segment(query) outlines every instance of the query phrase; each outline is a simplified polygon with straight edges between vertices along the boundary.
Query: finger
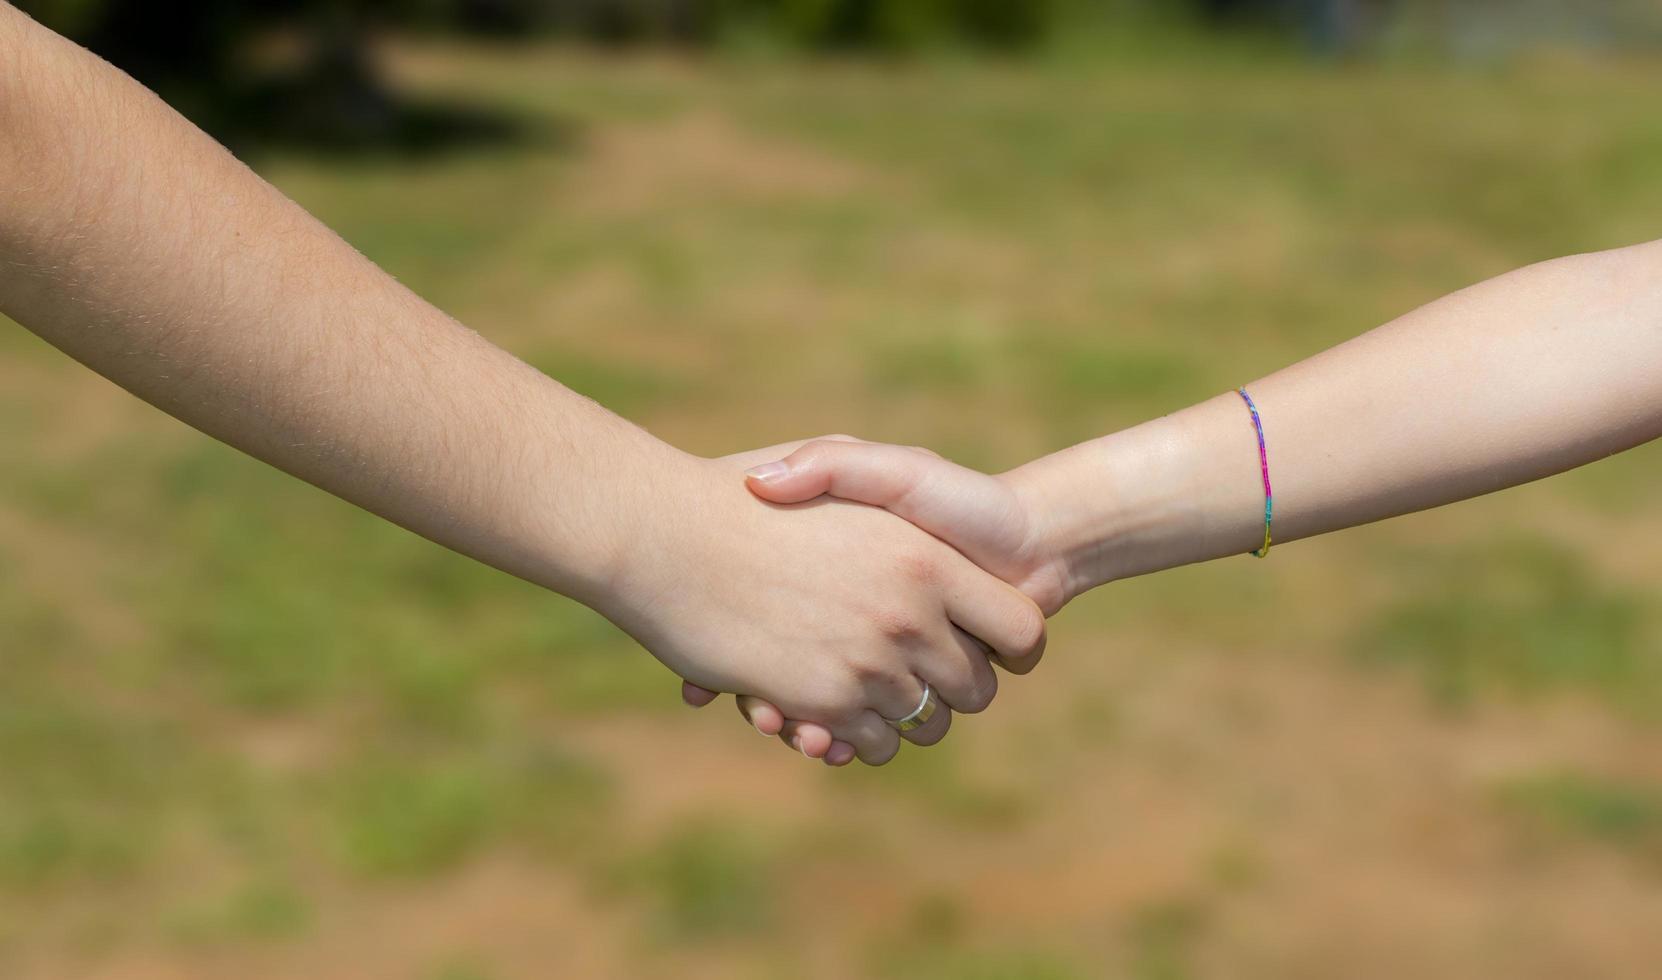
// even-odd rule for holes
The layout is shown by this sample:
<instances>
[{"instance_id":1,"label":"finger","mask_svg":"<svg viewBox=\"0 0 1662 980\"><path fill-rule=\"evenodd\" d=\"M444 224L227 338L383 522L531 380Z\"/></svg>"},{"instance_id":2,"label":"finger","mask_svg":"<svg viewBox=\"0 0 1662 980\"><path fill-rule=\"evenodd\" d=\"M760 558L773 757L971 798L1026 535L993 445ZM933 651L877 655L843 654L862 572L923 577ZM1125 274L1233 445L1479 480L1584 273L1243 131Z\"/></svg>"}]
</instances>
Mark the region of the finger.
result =
<instances>
[{"instance_id":1,"label":"finger","mask_svg":"<svg viewBox=\"0 0 1662 980\"><path fill-rule=\"evenodd\" d=\"M784 714L769 702L752 696L742 695L735 698L740 713L759 733L770 737L780 734L785 722Z\"/></svg>"},{"instance_id":2,"label":"finger","mask_svg":"<svg viewBox=\"0 0 1662 980\"><path fill-rule=\"evenodd\" d=\"M989 660L1009 673L1016 675L1024 675L1033 671L1042 659L1046 645L1046 641L1041 640L1038 649L1028 656L1017 658L1007 658L996 653L989 652Z\"/></svg>"},{"instance_id":3,"label":"finger","mask_svg":"<svg viewBox=\"0 0 1662 980\"><path fill-rule=\"evenodd\" d=\"M1042 659L1047 644L1047 640L1041 639L1037 649L1030 654L1017 658L1006 659L976 637L964 632L960 629L956 630L969 640L986 657L988 662L1012 674L1023 675L1031 672Z\"/></svg>"},{"instance_id":4,"label":"finger","mask_svg":"<svg viewBox=\"0 0 1662 980\"><path fill-rule=\"evenodd\" d=\"M946 737L951 725L953 712L946 702L937 695L935 710L923 724L907 732L899 733L901 738L918 746L933 746Z\"/></svg>"},{"instance_id":5,"label":"finger","mask_svg":"<svg viewBox=\"0 0 1662 980\"><path fill-rule=\"evenodd\" d=\"M925 696L925 678L910 675L900 682L905 692L897 698L888 695L895 683L885 683L874 699L873 711L884 721L911 718L922 707ZM896 732L901 738L919 745L932 745L944 738L951 723L951 710L938 691L933 692L935 707L929 718L917 727L905 732ZM967 672L969 656L962 651L924 654L921 659L936 661L946 659L952 666L939 670L943 674L952 673L954 669ZM996 682L983 654L974 648L974 641L965 636L963 646L969 648L994 687ZM938 646L956 648L960 644L944 636Z\"/></svg>"},{"instance_id":6,"label":"finger","mask_svg":"<svg viewBox=\"0 0 1662 980\"><path fill-rule=\"evenodd\" d=\"M834 767L846 766L856 758L856 750L852 744L839 740L834 740L823 761L826 765Z\"/></svg>"},{"instance_id":7,"label":"finger","mask_svg":"<svg viewBox=\"0 0 1662 980\"><path fill-rule=\"evenodd\" d=\"M689 681L683 680L681 687L681 696L684 703L693 708L700 708L708 705L719 697L719 693L699 686Z\"/></svg>"},{"instance_id":8,"label":"finger","mask_svg":"<svg viewBox=\"0 0 1662 980\"><path fill-rule=\"evenodd\" d=\"M833 726L835 736L854 747L856 757L868 765L879 766L887 763L898 753L901 741L898 734L876 711L866 709L844 723Z\"/></svg>"},{"instance_id":9,"label":"finger","mask_svg":"<svg viewBox=\"0 0 1662 980\"><path fill-rule=\"evenodd\" d=\"M832 732L819 725L811 723L786 720L780 733L781 740L795 750L811 759L823 759L834 743Z\"/></svg>"},{"instance_id":10,"label":"finger","mask_svg":"<svg viewBox=\"0 0 1662 980\"><path fill-rule=\"evenodd\" d=\"M997 676L991 665L984 645L960 629L952 627L943 640L918 657L913 666L917 674L929 684L942 703L936 714L948 709L968 714L983 712L992 702L999 686Z\"/></svg>"},{"instance_id":11,"label":"finger","mask_svg":"<svg viewBox=\"0 0 1662 980\"><path fill-rule=\"evenodd\" d=\"M1019 591L970 564L967 560L962 563L947 592L947 616L961 630L983 642L1005 668L1015 673L1025 673L1031 670L1042 656L1046 640L1046 623L1043 613L1033 601Z\"/></svg>"}]
</instances>

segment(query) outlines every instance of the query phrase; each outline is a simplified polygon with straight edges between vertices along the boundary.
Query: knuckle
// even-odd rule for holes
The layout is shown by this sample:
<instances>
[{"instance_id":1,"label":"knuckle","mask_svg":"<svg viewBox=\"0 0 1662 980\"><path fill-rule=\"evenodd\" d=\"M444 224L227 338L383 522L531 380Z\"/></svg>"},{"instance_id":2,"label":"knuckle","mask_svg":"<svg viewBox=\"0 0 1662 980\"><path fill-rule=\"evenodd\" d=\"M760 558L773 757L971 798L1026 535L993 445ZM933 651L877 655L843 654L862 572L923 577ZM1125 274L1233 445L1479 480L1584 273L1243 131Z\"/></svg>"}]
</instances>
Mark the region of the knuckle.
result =
<instances>
[{"instance_id":1,"label":"knuckle","mask_svg":"<svg viewBox=\"0 0 1662 980\"><path fill-rule=\"evenodd\" d=\"M1034 606L1027 604L1012 620L1009 629L1015 651L1024 656L1032 655L1042 649L1046 638L1046 622L1041 612Z\"/></svg>"},{"instance_id":2,"label":"knuckle","mask_svg":"<svg viewBox=\"0 0 1662 980\"><path fill-rule=\"evenodd\" d=\"M1038 642L1028 653L1023 659L1023 662L1028 665L1028 669L1030 670L1039 663L1045 651L1047 643L1047 638L1042 634Z\"/></svg>"},{"instance_id":3,"label":"knuckle","mask_svg":"<svg viewBox=\"0 0 1662 980\"><path fill-rule=\"evenodd\" d=\"M1042 650L1026 657L1006 657L1002 655L996 655L992 657L993 661L1010 674L1021 676L1029 673L1036 668L1042 657Z\"/></svg>"},{"instance_id":4,"label":"knuckle","mask_svg":"<svg viewBox=\"0 0 1662 980\"><path fill-rule=\"evenodd\" d=\"M939 583L942 573L940 563L934 555L916 551L903 553L896 560L896 565L901 575L907 580L917 585L926 586L933 586Z\"/></svg>"},{"instance_id":5,"label":"knuckle","mask_svg":"<svg viewBox=\"0 0 1662 980\"><path fill-rule=\"evenodd\" d=\"M834 459L852 443L852 437L835 436L816 439L802 445L798 450L798 455L803 458L810 459Z\"/></svg>"},{"instance_id":6,"label":"knuckle","mask_svg":"<svg viewBox=\"0 0 1662 980\"><path fill-rule=\"evenodd\" d=\"M959 710L971 714L983 712L992 704L996 696L998 685L996 675L989 672L985 679L979 679L971 685L965 696L965 702Z\"/></svg>"},{"instance_id":7,"label":"knuckle","mask_svg":"<svg viewBox=\"0 0 1662 980\"><path fill-rule=\"evenodd\" d=\"M863 699L870 690L884 684L893 672L890 667L877 658L871 657L860 657L851 661L848 669L850 681L848 685L848 703L855 703Z\"/></svg>"},{"instance_id":8,"label":"knuckle","mask_svg":"<svg viewBox=\"0 0 1662 980\"><path fill-rule=\"evenodd\" d=\"M872 624L880 637L891 643L909 643L920 639L923 634L923 627L916 616L904 610L890 608L876 611L872 617ZM860 664L862 669L881 670L883 666L867 662Z\"/></svg>"}]
</instances>

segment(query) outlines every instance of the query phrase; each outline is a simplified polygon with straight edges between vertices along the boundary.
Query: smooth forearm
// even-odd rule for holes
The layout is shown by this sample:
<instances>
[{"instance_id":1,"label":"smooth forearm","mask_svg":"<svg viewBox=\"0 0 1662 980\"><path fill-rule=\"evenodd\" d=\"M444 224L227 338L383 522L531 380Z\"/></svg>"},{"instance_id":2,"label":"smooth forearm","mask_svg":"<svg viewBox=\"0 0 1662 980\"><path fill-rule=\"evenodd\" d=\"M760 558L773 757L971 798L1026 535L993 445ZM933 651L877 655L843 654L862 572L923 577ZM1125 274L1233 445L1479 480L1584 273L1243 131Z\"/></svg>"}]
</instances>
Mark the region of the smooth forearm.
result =
<instances>
[{"instance_id":1,"label":"smooth forearm","mask_svg":"<svg viewBox=\"0 0 1662 980\"><path fill-rule=\"evenodd\" d=\"M0 165L0 309L67 353L181 420L445 545L583 599L603 591L627 528L620 488L650 485L649 466L674 452L479 338L409 292L135 83L85 52L0 5L1 160Z\"/></svg>"},{"instance_id":2,"label":"smooth forearm","mask_svg":"<svg viewBox=\"0 0 1662 980\"><path fill-rule=\"evenodd\" d=\"M1248 385L1263 415L1275 493L1275 540L1284 542L1463 499L1556 473L1659 437L1662 428L1662 244L1543 262L1453 294L1356 339ZM1009 474L1046 516L1046 535L1072 572L1074 593L1112 579L1251 550L1262 540L1262 489L1251 419L1238 396L1230 392L1171 416L1064 451Z\"/></svg>"}]
</instances>

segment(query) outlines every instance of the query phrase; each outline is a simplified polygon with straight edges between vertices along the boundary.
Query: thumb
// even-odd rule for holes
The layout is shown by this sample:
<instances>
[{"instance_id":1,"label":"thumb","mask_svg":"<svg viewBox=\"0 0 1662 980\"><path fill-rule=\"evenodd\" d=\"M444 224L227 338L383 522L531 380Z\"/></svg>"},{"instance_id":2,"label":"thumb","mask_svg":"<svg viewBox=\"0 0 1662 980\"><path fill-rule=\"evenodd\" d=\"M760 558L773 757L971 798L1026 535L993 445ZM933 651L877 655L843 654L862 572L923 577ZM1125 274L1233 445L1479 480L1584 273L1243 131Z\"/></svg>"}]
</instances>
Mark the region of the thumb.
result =
<instances>
[{"instance_id":1,"label":"thumb","mask_svg":"<svg viewBox=\"0 0 1662 980\"><path fill-rule=\"evenodd\" d=\"M1014 543L1022 540L1026 520L1019 503L999 480L918 449L892 445L824 439L807 443L782 459L756 466L746 472L747 486L759 498L782 504L803 502L824 494L885 509L951 545L976 564L1002 578L1023 574L1021 568L1012 564Z\"/></svg>"},{"instance_id":2,"label":"thumb","mask_svg":"<svg viewBox=\"0 0 1662 980\"><path fill-rule=\"evenodd\" d=\"M802 502L826 494L895 511L927 475L929 466L952 466L939 458L904 447L831 438L806 442L783 458L746 469L746 482L750 490L762 499L781 504Z\"/></svg>"}]
</instances>

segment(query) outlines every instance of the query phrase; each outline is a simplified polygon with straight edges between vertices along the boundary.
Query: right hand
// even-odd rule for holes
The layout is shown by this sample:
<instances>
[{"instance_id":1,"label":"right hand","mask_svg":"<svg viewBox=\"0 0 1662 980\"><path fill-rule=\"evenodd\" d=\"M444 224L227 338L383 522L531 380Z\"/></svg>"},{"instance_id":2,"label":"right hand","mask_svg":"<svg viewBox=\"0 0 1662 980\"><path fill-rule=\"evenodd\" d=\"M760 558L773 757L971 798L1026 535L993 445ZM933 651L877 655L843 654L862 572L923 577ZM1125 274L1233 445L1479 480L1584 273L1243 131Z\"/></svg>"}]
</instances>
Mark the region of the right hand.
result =
<instances>
[{"instance_id":1,"label":"right hand","mask_svg":"<svg viewBox=\"0 0 1662 980\"><path fill-rule=\"evenodd\" d=\"M674 501L661 521L642 520L604 612L696 689L757 695L801 722L814 724L849 746L868 764L883 764L899 750L899 735L885 721L913 712L928 681L942 706L928 724L907 734L908 740L927 745L944 737L953 712L977 712L988 706L998 686L988 653L1010 664L1036 659L1045 641L1044 615L1031 600L915 526L877 508L827 498L783 506L759 500L740 486L739 469L726 461L683 459L657 498Z\"/></svg>"},{"instance_id":2,"label":"right hand","mask_svg":"<svg viewBox=\"0 0 1662 980\"><path fill-rule=\"evenodd\" d=\"M865 442L850 436L836 435L803 443L771 462L747 453L747 484L758 497L781 504L798 503L826 495L882 507L941 539L982 568L1019 587L1048 617L1068 599L1068 575L1064 560L1045 545L1043 521L1019 472L993 477L953 463L926 449ZM737 698L740 712L763 734L776 734L807 755L840 765L854 755L851 747L836 740L832 732L749 692ZM717 695L689 680L683 684L683 699L695 708L710 703ZM1037 664L1038 656L1008 659L994 656L1000 664L1015 673L1027 673Z\"/></svg>"},{"instance_id":3,"label":"right hand","mask_svg":"<svg viewBox=\"0 0 1662 980\"><path fill-rule=\"evenodd\" d=\"M975 564L1017 587L1050 616L1067 602L1068 574L1063 558L1046 545L1041 509L1033 504L1018 471L994 477L952 462L926 448L867 442L851 436L835 435L805 442L779 460L751 466L746 472L747 487L762 499L781 504L800 503L824 495L883 508L948 543Z\"/></svg>"}]
</instances>

